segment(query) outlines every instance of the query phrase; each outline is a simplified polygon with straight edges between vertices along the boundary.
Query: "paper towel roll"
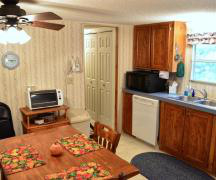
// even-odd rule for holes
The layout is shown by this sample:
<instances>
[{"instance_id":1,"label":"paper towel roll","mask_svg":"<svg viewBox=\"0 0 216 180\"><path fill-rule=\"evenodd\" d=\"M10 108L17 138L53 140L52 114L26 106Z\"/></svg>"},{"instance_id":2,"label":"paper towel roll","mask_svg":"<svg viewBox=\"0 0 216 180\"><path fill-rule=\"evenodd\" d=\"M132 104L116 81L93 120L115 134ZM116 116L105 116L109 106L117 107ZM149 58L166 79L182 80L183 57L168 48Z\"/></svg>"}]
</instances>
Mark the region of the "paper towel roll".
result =
<instances>
[{"instance_id":1,"label":"paper towel roll","mask_svg":"<svg viewBox=\"0 0 216 180\"><path fill-rule=\"evenodd\" d=\"M169 72L165 71L160 71L159 73L159 77L163 79L169 79Z\"/></svg>"}]
</instances>

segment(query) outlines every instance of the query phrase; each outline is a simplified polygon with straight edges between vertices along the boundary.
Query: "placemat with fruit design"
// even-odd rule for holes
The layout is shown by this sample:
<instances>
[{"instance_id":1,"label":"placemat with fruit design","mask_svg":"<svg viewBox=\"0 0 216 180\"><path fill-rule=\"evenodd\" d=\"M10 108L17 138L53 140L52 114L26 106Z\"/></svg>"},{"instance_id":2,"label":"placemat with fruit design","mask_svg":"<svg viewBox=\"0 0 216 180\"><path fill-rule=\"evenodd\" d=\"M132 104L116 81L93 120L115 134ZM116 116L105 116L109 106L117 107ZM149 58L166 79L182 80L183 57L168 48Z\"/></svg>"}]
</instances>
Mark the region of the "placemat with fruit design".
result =
<instances>
[{"instance_id":1,"label":"placemat with fruit design","mask_svg":"<svg viewBox=\"0 0 216 180\"><path fill-rule=\"evenodd\" d=\"M7 175L23 171L27 170L44 165L45 163L40 157L38 151L30 145L22 145L18 147L13 149L10 149L4 152L0 153L0 162L4 171Z\"/></svg>"},{"instance_id":2,"label":"placemat with fruit design","mask_svg":"<svg viewBox=\"0 0 216 180\"><path fill-rule=\"evenodd\" d=\"M79 167L72 167L67 170L62 171L64 172L58 173L57 173L45 176L45 180L65 180L69 179L74 180L72 179L81 180L102 180L109 179L113 176L111 176L109 171L102 167L101 165L94 162L90 162L86 163L82 163Z\"/></svg>"},{"instance_id":3,"label":"placemat with fruit design","mask_svg":"<svg viewBox=\"0 0 216 180\"><path fill-rule=\"evenodd\" d=\"M70 137L66 137L62 138L59 140L58 141L63 147L75 156L78 157L89 152L92 152L97 150L103 148L102 146L97 143L92 139L88 138L86 135L82 134L76 134Z\"/></svg>"}]
</instances>

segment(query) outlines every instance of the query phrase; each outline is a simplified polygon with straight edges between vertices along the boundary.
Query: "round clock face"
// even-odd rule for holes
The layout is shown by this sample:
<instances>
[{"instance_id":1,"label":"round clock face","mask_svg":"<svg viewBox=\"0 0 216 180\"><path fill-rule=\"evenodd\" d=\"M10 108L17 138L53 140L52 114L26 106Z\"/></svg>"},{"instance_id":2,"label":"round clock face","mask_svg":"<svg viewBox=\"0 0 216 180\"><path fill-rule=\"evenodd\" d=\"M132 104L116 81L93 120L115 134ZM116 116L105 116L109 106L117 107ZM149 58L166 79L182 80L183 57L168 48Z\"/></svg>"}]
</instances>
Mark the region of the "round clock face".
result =
<instances>
[{"instance_id":1,"label":"round clock face","mask_svg":"<svg viewBox=\"0 0 216 180\"><path fill-rule=\"evenodd\" d=\"M2 60L2 65L6 68L10 69L11 70L16 68L19 64L19 59L18 55L14 54L16 53L11 52L7 52L7 53L3 55Z\"/></svg>"}]
</instances>

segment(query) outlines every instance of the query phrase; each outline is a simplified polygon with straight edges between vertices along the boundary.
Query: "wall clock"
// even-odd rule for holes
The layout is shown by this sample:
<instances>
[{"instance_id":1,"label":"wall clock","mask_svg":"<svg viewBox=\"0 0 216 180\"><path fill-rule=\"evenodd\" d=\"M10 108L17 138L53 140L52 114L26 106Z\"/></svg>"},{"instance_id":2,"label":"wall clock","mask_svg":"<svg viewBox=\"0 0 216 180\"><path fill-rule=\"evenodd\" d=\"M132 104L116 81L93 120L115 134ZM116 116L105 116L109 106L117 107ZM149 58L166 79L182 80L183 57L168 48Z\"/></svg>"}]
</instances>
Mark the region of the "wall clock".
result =
<instances>
[{"instance_id":1,"label":"wall clock","mask_svg":"<svg viewBox=\"0 0 216 180\"><path fill-rule=\"evenodd\" d=\"M2 57L2 65L6 68L10 70L14 69L19 66L19 57L18 55L14 53L9 51L10 52L5 53Z\"/></svg>"}]
</instances>

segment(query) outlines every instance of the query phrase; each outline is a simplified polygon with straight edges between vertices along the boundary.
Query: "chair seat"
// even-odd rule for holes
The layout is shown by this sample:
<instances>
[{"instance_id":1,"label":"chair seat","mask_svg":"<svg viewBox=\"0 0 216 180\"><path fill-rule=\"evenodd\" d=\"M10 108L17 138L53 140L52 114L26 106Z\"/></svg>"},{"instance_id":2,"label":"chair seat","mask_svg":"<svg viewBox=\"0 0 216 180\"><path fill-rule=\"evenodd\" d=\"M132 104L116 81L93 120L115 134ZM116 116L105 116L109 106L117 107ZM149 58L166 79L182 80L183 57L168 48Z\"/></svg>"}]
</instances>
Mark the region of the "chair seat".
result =
<instances>
[{"instance_id":1,"label":"chair seat","mask_svg":"<svg viewBox=\"0 0 216 180\"><path fill-rule=\"evenodd\" d=\"M136 155L131 161L131 165L132 164L140 170L140 174L141 174L150 180L214 180L213 178L204 172L198 169L194 168L180 160L179 160L172 156L166 154L153 152L147 152L149 153L144 153Z\"/></svg>"}]
</instances>

